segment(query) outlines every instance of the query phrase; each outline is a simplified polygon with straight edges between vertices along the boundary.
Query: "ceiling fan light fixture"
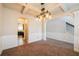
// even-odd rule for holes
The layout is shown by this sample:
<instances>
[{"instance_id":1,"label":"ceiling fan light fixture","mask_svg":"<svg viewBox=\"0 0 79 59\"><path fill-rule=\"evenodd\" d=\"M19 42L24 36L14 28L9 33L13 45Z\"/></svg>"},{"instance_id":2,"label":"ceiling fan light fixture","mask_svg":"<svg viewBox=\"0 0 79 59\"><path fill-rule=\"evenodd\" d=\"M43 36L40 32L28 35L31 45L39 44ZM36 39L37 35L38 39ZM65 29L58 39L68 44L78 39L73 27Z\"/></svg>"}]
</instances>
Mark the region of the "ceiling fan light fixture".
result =
<instances>
[{"instance_id":1,"label":"ceiling fan light fixture","mask_svg":"<svg viewBox=\"0 0 79 59\"><path fill-rule=\"evenodd\" d=\"M45 11L45 8L43 8L42 7L41 12Z\"/></svg>"},{"instance_id":2,"label":"ceiling fan light fixture","mask_svg":"<svg viewBox=\"0 0 79 59\"><path fill-rule=\"evenodd\" d=\"M52 17L51 13L47 10L45 8L44 3L41 3L41 7L42 6L40 15L39 15L36 17L40 19L39 20L51 19Z\"/></svg>"}]
</instances>

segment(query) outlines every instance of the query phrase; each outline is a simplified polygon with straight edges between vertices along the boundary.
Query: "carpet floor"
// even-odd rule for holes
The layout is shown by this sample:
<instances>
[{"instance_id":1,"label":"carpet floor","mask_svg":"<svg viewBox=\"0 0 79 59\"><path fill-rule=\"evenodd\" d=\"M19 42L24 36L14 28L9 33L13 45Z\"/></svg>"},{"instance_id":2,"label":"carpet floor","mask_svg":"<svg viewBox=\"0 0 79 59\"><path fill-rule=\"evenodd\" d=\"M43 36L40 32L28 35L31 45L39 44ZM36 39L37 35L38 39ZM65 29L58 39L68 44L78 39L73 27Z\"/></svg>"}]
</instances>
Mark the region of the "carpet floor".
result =
<instances>
[{"instance_id":1,"label":"carpet floor","mask_svg":"<svg viewBox=\"0 0 79 59\"><path fill-rule=\"evenodd\" d=\"M7 49L2 52L1 56L79 56L79 53L75 52L74 52L73 48L74 50L73 44L68 43L60 41L59 41L52 39L47 38L47 40L46 41L42 40L28 44L24 44L24 45L13 48Z\"/></svg>"}]
</instances>

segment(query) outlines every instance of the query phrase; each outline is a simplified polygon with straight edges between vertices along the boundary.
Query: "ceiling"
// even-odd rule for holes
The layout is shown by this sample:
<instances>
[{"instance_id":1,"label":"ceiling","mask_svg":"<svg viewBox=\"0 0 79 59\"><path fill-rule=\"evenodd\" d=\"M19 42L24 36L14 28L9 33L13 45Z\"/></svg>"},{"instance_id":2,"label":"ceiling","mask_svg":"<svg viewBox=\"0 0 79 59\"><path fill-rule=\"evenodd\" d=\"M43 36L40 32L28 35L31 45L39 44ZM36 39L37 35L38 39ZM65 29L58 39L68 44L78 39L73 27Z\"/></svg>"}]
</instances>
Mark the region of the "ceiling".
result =
<instances>
[{"instance_id":1,"label":"ceiling","mask_svg":"<svg viewBox=\"0 0 79 59\"><path fill-rule=\"evenodd\" d=\"M79 10L79 4L77 3L45 3L44 8L45 6L45 9L50 11L53 16L53 18L54 18L67 15L71 15L74 11ZM23 14L28 14L34 16L36 16L40 14L41 10L41 3L26 3L28 4L24 3L22 4L20 3L4 3L3 6L7 8L13 9L19 12L21 12L22 8L22 6L25 6L25 10L24 8Z\"/></svg>"}]
</instances>

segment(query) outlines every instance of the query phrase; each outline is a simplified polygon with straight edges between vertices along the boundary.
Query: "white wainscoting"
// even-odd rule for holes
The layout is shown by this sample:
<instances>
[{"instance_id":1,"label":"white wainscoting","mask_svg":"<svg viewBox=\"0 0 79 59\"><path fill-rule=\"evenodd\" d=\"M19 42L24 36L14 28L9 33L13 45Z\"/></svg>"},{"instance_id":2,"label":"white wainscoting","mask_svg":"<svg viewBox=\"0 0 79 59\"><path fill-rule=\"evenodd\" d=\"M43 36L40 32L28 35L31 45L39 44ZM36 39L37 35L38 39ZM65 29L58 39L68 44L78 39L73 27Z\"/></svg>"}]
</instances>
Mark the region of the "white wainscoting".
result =
<instances>
[{"instance_id":1,"label":"white wainscoting","mask_svg":"<svg viewBox=\"0 0 79 59\"><path fill-rule=\"evenodd\" d=\"M5 36L1 36L0 39L0 54L1 54L3 50L15 47L19 45L19 41L17 37L17 35L7 35ZM20 44L21 44L21 43L20 42Z\"/></svg>"},{"instance_id":2,"label":"white wainscoting","mask_svg":"<svg viewBox=\"0 0 79 59\"><path fill-rule=\"evenodd\" d=\"M74 40L73 39L75 38L71 39L67 37L69 36L68 33L58 33L54 32L56 33L47 32L46 35L46 37L53 39L54 39L66 42L74 44Z\"/></svg>"},{"instance_id":3,"label":"white wainscoting","mask_svg":"<svg viewBox=\"0 0 79 59\"><path fill-rule=\"evenodd\" d=\"M2 36L2 41L3 51L5 49L12 48L18 46L18 42L17 35L5 35L7 36Z\"/></svg>"},{"instance_id":4,"label":"white wainscoting","mask_svg":"<svg viewBox=\"0 0 79 59\"><path fill-rule=\"evenodd\" d=\"M2 36L2 37L0 37L0 40L2 40L2 47L0 47L0 54L1 54L2 50L9 49L10 48L16 47L16 46L23 45L23 43L22 40L18 40L17 35L6 35L6 36ZM38 33L33 33L29 35L29 41L27 42L31 43L36 41L38 41L42 39L41 37L42 37L41 34ZM1 42L1 41L0 41Z\"/></svg>"},{"instance_id":5,"label":"white wainscoting","mask_svg":"<svg viewBox=\"0 0 79 59\"><path fill-rule=\"evenodd\" d=\"M17 35L5 35L7 36L2 36L1 41L2 39L2 50L11 48L15 47L19 45L23 45L23 42L21 42L22 40L19 41L17 37ZM28 40L29 43L41 40L42 38L41 39L41 34L37 33L33 33L29 35L29 42Z\"/></svg>"},{"instance_id":6,"label":"white wainscoting","mask_svg":"<svg viewBox=\"0 0 79 59\"><path fill-rule=\"evenodd\" d=\"M74 35L74 40L75 38L74 43L74 51L79 52L79 37L76 35Z\"/></svg>"},{"instance_id":7,"label":"white wainscoting","mask_svg":"<svg viewBox=\"0 0 79 59\"><path fill-rule=\"evenodd\" d=\"M29 42L28 40L29 43L41 40L42 38L41 33L31 33L29 36Z\"/></svg>"}]
</instances>

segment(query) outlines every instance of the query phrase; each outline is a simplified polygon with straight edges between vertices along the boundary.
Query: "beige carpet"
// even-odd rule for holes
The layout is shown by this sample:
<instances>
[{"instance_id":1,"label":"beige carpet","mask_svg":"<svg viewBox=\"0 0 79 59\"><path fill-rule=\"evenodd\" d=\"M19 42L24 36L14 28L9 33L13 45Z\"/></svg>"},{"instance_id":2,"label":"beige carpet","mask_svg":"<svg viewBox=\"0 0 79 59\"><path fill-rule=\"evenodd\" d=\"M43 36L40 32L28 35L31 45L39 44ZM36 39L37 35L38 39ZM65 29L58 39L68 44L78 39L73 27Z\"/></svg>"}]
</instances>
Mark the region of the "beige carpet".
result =
<instances>
[{"instance_id":1,"label":"beige carpet","mask_svg":"<svg viewBox=\"0 0 79 59\"><path fill-rule=\"evenodd\" d=\"M47 38L47 40L46 41L40 40L42 41L38 41L30 44L25 44L21 46L9 49L3 51L2 56L75 56L79 55L79 53L74 52L73 48L74 50L73 45L74 44L71 44L64 42L59 41Z\"/></svg>"}]
</instances>

